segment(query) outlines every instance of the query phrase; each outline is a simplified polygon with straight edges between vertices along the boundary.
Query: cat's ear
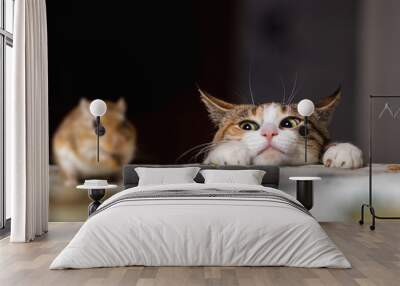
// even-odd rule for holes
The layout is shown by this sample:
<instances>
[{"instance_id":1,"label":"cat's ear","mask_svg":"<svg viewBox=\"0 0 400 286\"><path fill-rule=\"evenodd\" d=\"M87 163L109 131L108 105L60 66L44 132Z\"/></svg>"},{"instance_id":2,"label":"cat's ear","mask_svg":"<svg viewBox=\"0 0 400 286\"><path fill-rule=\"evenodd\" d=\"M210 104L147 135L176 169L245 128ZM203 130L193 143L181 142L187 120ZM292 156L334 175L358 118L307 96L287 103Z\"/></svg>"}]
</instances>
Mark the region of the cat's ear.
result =
<instances>
[{"instance_id":1,"label":"cat's ear","mask_svg":"<svg viewBox=\"0 0 400 286\"><path fill-rule=\"evenodd\" d=\"M341 87L339 87L333 94L324 98L317 103L315 109L317 114L319 118L319 120L323 121L327 124L329 124L332 118L332 116L335 110L341 99L342 95Z\"/></svg>"},{"instance_id":2,"label":"cat's ear","mask_svg":"<svg viewBox=\"0 0 400 286\"><path fill-rule=\"evenodd\" d=\"M228 103L212 96L208 94L200 89L198 89L201 95L201 99L206 106L207 109L209 113L211 120L218 126L228 111L232 110L235 106L234 104Z\"/></svg>"},{"instance_id":3,"label":"cat's ear","mask_svg":"<svg viewBox=\"0 0 400 286\"><path fill-rule=\"evenodd\" d=\"M125 99L121 97L121 99L120 97L116 104L121 113L125 113L126 111L127 106L126 103Z\"/></svg>"}]
</instances>

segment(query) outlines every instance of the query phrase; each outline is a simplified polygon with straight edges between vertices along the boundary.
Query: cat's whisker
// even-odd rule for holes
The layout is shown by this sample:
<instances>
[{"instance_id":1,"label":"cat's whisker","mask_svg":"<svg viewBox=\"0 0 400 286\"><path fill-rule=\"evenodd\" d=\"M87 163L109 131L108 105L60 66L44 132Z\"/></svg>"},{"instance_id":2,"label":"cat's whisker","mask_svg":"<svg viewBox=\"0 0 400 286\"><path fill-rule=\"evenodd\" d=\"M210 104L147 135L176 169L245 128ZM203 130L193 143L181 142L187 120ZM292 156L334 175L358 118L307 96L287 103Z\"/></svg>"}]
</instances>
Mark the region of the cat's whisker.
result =
<instances>
[{"instance_id":1,"label":"cat's whisker","mask_svg":"<svg viewBox=\"0 0 400 286\"><path fill-rule=\"evenodd\" d=\"M180 157L183 156L189 152L196 149L200 148L204 146L207 146L214 143L210 142L206 142L208 143L199 144L194 146L187 150L183 153L180 156Z\"/></svg>"},{"instance_id":2,"label":"cat's whisker","mask_svg":"<svg viewBox=\"0 0 400 286\"><path fill-rule=\"evenodd\" d=\"M288 105L291 104L294 98L295 94L294 92L295 92L297 85L298 74L296 71L295 76L295 78L293 87L291 93L291 94L288 100Z\"/></svg>"},{"instance_id":3,"label":"cat's whisker","mask_svg":"<svg viewBox=\"0 0 400 286\"><path fill-rule=\"evenodd\" d=\"M250 94L253 106L254 104L255 106L255 103L252 90L252 79L251 75L252 67L252 62L250 62L249 65L248 79L249 89Z\"/></svg>"},{"instance_id":4,"label":"cat's whisker","mask_svg":"<svg viewBox=\"0 0 400 286\"><path fill-rule=\"evenodd\" d=\"M195 150L203 147L206 146L206 147L211 145L215 145L215 143L213 142L207 142L209 143L205 143L197 145L189 149L180 155L175 161L175 162L179 162L179 160L183 158L185 156L191 152L195 151Z\"/></svg>"},{"instance_id":5,"label":"cat's whisker","mask_svg":"<svg viewBox=\"0 0 400 286\"><path fill-rule=\"evenodd\" d=\"M201 149L194 155L197 156L200 154L211 151L212 150L213 150L216 145L214 146L208 146Z\"/></svg>"},{"instance_id":6,"label":"cat's whisker","mask_svg":"<svg viewBox=\"0 0 400 286\"><path fill-rule=\"evenodd\" d=\"M285 105L286 97L286 90L284 82L282 75L281 74L280 79L282 85L283 91L283 96L282 105Z\"/></svg>"},{"instance_id":7,"label":"cat's whisker","mask_svg":"<svg viewBox=\"0 0 400 286\"><path fill-rule=\"evenodd\" d=\"M191 159L195 159L193 160L198 161L198 158L202 155L207 154L214 148L205 148L201 150L192 156Z\"/></svg>"},{"instance_id":8,"label":"cat's whisker","mask_svg":"<svg viewBox=\"0 0 400 286\"><path fill-rule=\"evenodd\" d=\"M303 85L304 84L300 83L302 85L298 87L295 91L294 96L293 94L293 98L292 101L295 97L300 91Z\"/></svg>"},{"instance_id":9,"label":"cat's whisker","mask_svg":"<svg viewBox=\"0 0 400 286\"><path fill-rule=\"evenodd\" d=\"M198 152L191 157L190 158L189 160L195 159L197 162L198 157L203 154L207 153L211 150L215 148L214 147L222 143L226 143L230 141L231 140L222 140L218 142L213 142L209 143L198 151Z\"/></svg>"},{"instance_id":10,"label":"cat's whisker","mask_svg":"<svg viewBox=\"0 0 400 286\"><path fill-rule=\"evenodd\" d=\"M202 149L195 154L189 158L190 163L191 162L194 161L198 161L198 157L203 154L205 154L211 149Z\"/></svg>"}]
</instances>

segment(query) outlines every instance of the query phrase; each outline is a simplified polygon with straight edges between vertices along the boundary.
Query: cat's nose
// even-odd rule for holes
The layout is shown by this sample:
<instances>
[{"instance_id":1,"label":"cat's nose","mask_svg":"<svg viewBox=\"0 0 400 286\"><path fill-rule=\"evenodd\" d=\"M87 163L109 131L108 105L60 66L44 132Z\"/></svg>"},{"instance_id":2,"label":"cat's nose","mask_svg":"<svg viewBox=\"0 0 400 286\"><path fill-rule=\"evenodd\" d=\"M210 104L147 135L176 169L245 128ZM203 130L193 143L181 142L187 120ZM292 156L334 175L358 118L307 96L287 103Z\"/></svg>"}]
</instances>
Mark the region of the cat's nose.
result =
<instances>
[{"instance_id":1,"label":"cat's nose","mask_svg":"<svg viewBox=\"0 0 400 286\"><path fill-rule=\"evenodd\" d=\"M278 130L275 125L271 123L268 123L264 125L261 130L261 135L266 137L270 142L274 136L278 135Z\"/></svg>"}]
</instances>

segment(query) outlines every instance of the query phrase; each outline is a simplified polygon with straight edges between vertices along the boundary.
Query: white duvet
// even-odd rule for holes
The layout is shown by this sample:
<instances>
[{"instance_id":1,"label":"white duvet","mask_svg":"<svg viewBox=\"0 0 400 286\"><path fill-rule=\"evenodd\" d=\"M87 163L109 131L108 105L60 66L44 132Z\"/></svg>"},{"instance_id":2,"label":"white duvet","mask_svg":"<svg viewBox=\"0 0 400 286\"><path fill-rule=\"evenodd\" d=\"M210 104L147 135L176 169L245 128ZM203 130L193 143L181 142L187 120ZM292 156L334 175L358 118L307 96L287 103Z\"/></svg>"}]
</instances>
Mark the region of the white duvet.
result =
<instances>
[{"instance_id":1,"label":"white duvet","mask_svg":"<svg viewBox=\"0 0 400 286\"><path fill-rule=\"evenodd\" d=\"M136 192L172 190L196 190L213 189L230 191L235 190L261 190L275 193L296 201L292 197L278 190L261 186L221 184L183 184L177 185L145 186L128 189L111 197L100 206L103 210L89 218L72 240L51 264L49 269L105 267L136 265L155 266L281 266L349 268L350 264L341 252L330 239L315 219L291 205L251 198L187 198L183 199L171 198L158 198L136 201L123 201L105 208L109 204L125 195Z\"/></svg>"}]
</instances>

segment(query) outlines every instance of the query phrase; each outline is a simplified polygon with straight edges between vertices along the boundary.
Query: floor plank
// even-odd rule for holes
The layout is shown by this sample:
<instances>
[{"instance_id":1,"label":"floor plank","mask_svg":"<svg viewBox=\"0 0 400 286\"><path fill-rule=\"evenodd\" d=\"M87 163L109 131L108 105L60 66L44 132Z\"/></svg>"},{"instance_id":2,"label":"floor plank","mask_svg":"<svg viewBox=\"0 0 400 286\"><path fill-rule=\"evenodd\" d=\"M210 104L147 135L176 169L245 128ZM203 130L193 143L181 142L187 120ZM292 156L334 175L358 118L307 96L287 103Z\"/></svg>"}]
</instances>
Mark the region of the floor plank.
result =
<instances>
[{"instance_id":1,"label":"floor plank","mask_svg":"<svg viewBox=\"0 0 400 286\"><path fill-rule=\"evenodd\" d=\"M64 285L68 286L75 285L125 285L148 286L179 286L183 285L204 286L217 286L221 285L234 286L301 285L308 286L331 285L362 286L399 285L398 278L400 271L400 222L380 222L374 232L369 231L368 226L360 226L355 223L323 223L322 226L332 239L345 254L352 264L353 268L348 270L338 269L315 269L280 267L128 267L76 270L64 270L52 271L48 270L49 265L58 253L63 249L83 223L49 223L49 233L31 243L25 244L10 244L8 238L0 240L0 285L4 286L31 285Z\"/></svg>"}]
</instances>

